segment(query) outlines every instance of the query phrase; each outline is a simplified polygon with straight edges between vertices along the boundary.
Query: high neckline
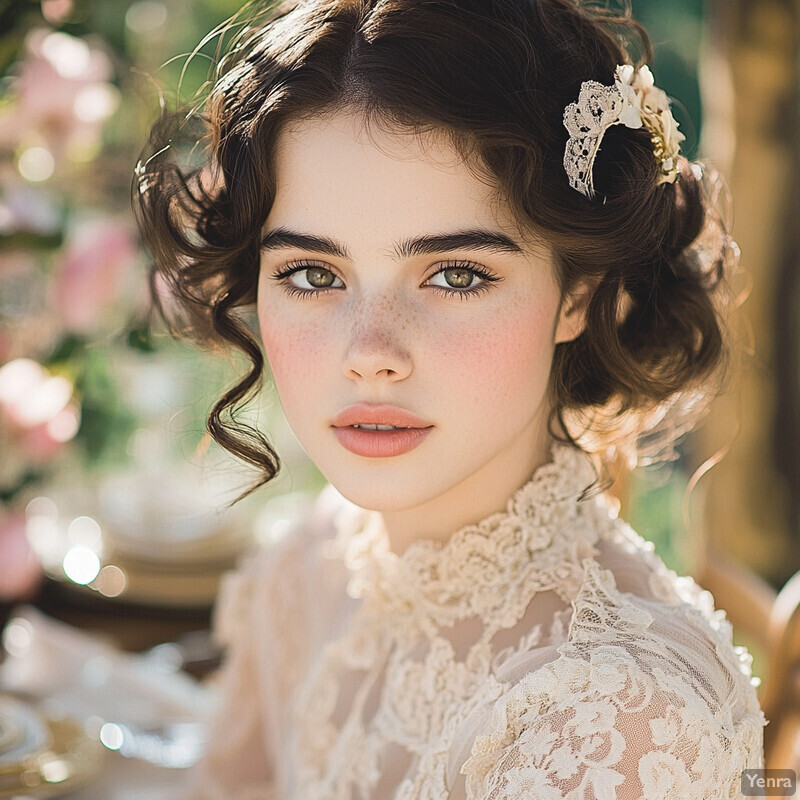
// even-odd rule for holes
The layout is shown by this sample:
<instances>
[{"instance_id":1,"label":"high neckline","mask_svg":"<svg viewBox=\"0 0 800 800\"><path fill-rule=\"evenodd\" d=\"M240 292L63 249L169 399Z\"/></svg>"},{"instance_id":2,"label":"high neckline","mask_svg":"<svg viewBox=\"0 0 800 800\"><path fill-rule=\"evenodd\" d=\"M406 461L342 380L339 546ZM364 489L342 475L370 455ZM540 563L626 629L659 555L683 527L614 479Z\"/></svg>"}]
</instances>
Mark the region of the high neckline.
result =
<instances>
[{"instance_id":1,"label":"high neckline","mask_svg":"<svg viewBox=\"0 0 800 800\"><path fill-rule=\"evenodd\" d=\"M458 529L445 540L416 539L399 555L392 550L380 513L365 510L343 499L335 520L335 543L350 576L346 591L352 598L362 598L379 613L423 617L440 625L451 625L460 619L478 615L486 622L516 615L519 606L509 596L509 589L525 585L537 592L552 588L565 597L579 584L580 558L592 555L597 534L595 525L579 524L578 518L593 502L578 503L579 497L596 479L595 470L585 452L554 440L551 446L551 460L537 468L530 479L511 496L504 511L493 513L479 522ZM499 622L513 624L513 620L506 618Z\"/></svg>"}]
</instances>

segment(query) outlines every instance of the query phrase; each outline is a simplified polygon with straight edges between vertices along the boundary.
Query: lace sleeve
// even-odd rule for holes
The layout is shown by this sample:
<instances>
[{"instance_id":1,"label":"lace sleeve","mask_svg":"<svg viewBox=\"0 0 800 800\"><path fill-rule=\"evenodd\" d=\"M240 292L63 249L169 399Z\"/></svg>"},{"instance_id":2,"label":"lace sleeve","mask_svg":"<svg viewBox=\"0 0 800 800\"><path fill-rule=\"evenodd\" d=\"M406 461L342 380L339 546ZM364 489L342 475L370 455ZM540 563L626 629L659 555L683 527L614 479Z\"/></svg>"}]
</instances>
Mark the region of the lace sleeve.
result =
<instances>
[{"instance_id":1,"label":"lace sleeve","mask_svg":"<svg viewBox=\"0 0 800 800\"><path fill-rule=\"evenodd\" d=\"M487 734L476 737L470 757L460 771L466 775L467 800L706 800L710 798L739 798L741 774L744 768L763 766L763 717L750 684L745 678L747 659L723 646L727 631L705 630L705 637L698 635L703 628L699 615L676 606L658 619L656 605L626 603L615 590L611 573L587 566L589 581L586 592L577 601L569 641L558 649L560 657L526 676L494 705ZM667 633L680 615L685 614L681 639Z\"/></svg>"},{"instance_id":2,"label":"lace sleeve","mask_svg":"<svg viewBox=\"0 0 800 800\"><path fill-rule=\"evenodd\" d=\"M223 579L214 612L214 636L226 649L226 658L219 676L219 709L212 722L209 744L202 758L190 773L188 781L178 800L273 800L276 796L272 781L273 767L264 719L264 701L259 675L257 642L258 636L255 601L259 581L263 580L266 569L267 553L249 559L236 571L227 574Z\"/></svg>"}]
</instances>

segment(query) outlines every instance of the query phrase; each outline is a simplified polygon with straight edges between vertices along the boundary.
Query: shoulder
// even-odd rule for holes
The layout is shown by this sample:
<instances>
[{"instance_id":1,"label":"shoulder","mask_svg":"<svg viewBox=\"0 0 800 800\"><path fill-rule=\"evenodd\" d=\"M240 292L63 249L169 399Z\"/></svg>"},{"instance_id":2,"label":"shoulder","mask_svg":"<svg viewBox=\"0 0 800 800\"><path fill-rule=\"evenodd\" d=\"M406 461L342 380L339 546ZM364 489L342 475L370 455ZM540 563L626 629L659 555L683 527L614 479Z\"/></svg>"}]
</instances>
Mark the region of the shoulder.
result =
<instances>
[{"instance_id":1,"label":"shoulder","mask_svg":"<svg viewBox=\"0 0 800 800\"><path fill-rule=\"evenodd\" d=\"M463 765L468 798L520 798L532 796L546 800L565 798L673 798L704 800L711 796L735 796L742 769L762 765L764 719L749 677L748 662L732 647L728 622L702 605L702 596L672 599L644 599L618 590L612 573L589 557L583 560L584 582L576 598L567 641L557 648L557 658L526 675L495 703L487 726L474 741L470 757Z\"/></svg>"},{"instance_id":2,"label":"shoulder","mask_svg":"<svg viewBox=\"0 0 800 800\"><path fill-rule=\"evenodd\" d=\"M317 547L330 533L332 518L339 505L338 494L329 485L315 498L299 497L289 503L282 497L267 504L258 518L259 543L256 549L245 555L235 568L223 575L214 608L213 629L220 644L227 645L240 636L243 628L252 625L254 615L260 619L254 621L260 627L264 614L286 603L291 603L296 611L300 598L298 589L308 584L308 571L313 568Z\"/></svg>"},{"instance_id":3,"label":"shoulder","mask_svg":"<svg viewBox=\"0 0 800 800\"><path fill-rule=\"evenodd\" d=\"M733 631L724 610L716 607L713 595L698 585L691 576L678 574L667 567L655 551L652 542L645 540L623 520L617 518L602 538L596 562L584 561L584 577L573 620L576 638L591 638L591 632L581 625L581 615L591 615L591 609L607 611L612 621L620 614L630 613L627 609L638 608L652 617L647 626L650 636L664 643L675 641L677 648L692 647L695 660L708 668L717 667L731 674L733 683L746 685L750 690L747 694L754 700L759 680L752 675L752 658L746 648L733 646ZM613 631L619 627L610 623Z\"/></svg>"}]
</instances>

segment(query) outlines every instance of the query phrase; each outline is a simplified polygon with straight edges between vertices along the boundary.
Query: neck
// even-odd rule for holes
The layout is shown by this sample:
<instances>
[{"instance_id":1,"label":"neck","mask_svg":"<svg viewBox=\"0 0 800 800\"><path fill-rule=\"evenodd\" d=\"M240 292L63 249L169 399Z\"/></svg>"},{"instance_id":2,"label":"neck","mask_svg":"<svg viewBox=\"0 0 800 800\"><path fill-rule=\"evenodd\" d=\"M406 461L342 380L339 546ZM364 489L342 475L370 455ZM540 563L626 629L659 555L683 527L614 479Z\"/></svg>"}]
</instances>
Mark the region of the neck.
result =
<instances>
[{"instance_id":1,"label":"neck","mask_svg":"<svg viewBox=\"0 0 800 800\"><path fill-rule=\"evenodd\" d=\"M491 514L505 511L511 496L529 480L537 468L551 461L552 436L546 431L540 431L534 447L517 448L503 453L447 492L423 504L408 509L381 512L392 552L401 555L412 543L421 539L446 542L454 532L464 527L478 523Z\"/></svg>"}]
</instances>

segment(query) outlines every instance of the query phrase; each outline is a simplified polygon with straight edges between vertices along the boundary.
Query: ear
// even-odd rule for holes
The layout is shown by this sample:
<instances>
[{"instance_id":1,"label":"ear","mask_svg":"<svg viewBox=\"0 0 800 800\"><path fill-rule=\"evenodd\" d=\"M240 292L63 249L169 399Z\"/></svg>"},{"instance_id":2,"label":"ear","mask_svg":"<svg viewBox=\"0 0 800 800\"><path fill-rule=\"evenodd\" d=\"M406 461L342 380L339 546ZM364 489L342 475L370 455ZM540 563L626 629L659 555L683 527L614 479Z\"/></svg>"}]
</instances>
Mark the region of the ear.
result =
<instances>
[{"instance_id":1,"label":"ear","mask_svg":"<svg viewBox=\"0 0 800 800\"><path fill-rule=\"evenodd\" d=\"M555 330L554 343L557 344L571 341L580 336L585 327L587 309L595 290L600 282L601 278L597 277L578 282L570 291L566 293L562 301Z\"/></svg>"}]
</instances>

